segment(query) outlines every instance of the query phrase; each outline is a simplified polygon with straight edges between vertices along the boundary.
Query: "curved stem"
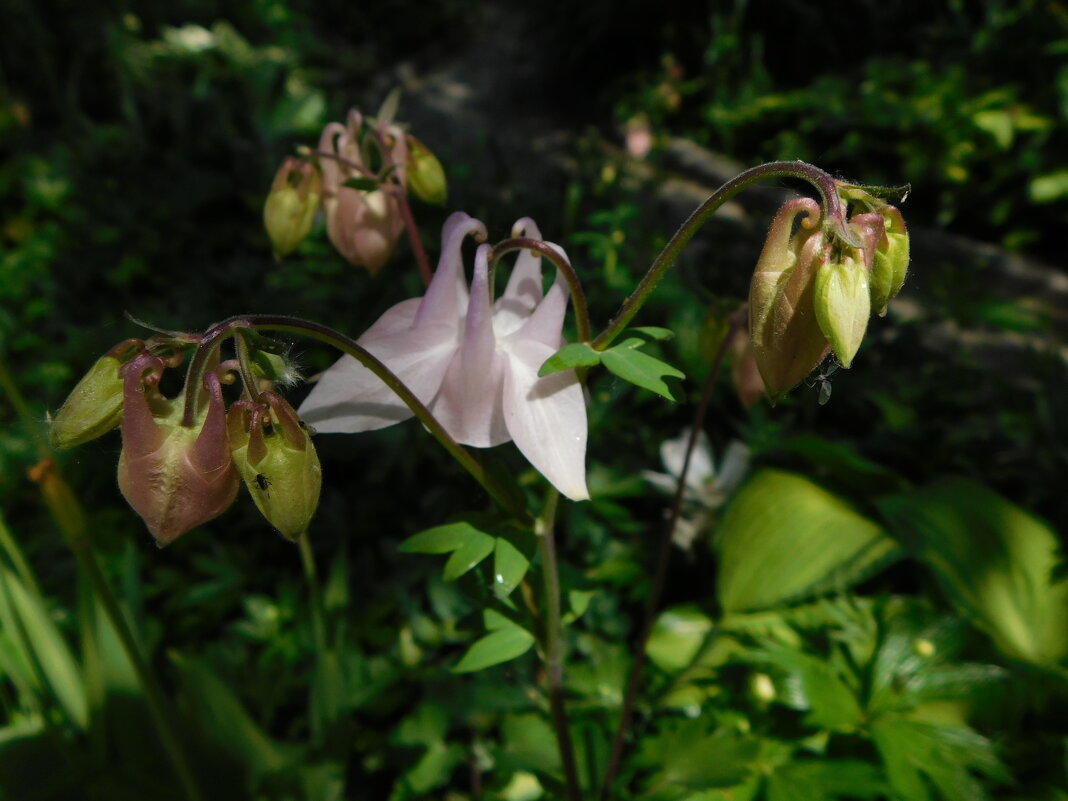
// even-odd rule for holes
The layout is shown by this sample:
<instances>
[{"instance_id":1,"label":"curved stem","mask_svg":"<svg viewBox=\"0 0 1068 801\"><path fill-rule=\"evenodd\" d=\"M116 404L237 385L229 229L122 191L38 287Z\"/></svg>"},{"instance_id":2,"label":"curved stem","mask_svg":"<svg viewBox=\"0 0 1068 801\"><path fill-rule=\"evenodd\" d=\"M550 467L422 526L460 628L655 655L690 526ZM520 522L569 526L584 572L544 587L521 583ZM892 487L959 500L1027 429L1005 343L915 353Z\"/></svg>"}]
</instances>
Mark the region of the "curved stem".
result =
<instances>
[{"instance_id":1,"label":"curved stem","mask_svg":"<svg viewBox=\"0 0 1068 801\"><path fill-rule=\"evenodd\" d=\"M743 325L744 316L740 311L732 315L729 328L718 349L702 391L702 395L696 408L682 466L670 510L670 516L661 536L652 583L646 601L642 626L632 668L629 674L625 697L601 791L601 801L608 801L619 769L625 739L636 702L640 679L644 667L648 642L656 617L665 583L672 550L674 532L680 516L692 454L698 440L718 376L730 341L736 330Z\"/></svg>"},{"instance_id":2,"label":"curved stem","mask_svg":"<svg viewBox=\"0 0 1068 801\"><path fill-rule=\"evenodd\" d=\"M815 187L821 196L823 209L827 219L835 229L835 234L851 244L859 245L847 226L845 211L837 192L835 179L815 166L799 161L781 161L764 164L747 170L724 184L699 206L679 228L654 261L649 270L606 328L591 343L596 350L606 349L636 315L665 273L673 264L684 247L709 218L728 200L746 188L760 181L775 178L797 178L807 181Z\"/></svg>"},{"instance_id":3,"label":"curved stem","mask_svg":"<svg viewBox=\"0 0 1068 801\"><path fill-rule=\"evenodd\" d=\"M545 594L545 657L547 672L550 708L565 777L567 801L582 801L564 696L563 673L563 642L562 635L560 587L554 536L555 516L559 494L555 488L550 488L544 510L534 526L541 555Z\"/></svg>"},{"instance_id":4,"label":"curved stem","mask_svg":"<svg viewBox=\"0 0 1068 801\"><path fill-rule=\"evenodd\" d=\"M549 258L564 277L569 287L576 318L578 341L589 342L591 334L588 307L580 281L572 265L558 252L543 241L527 238L509 238L493 246L490 260L492 264L507 252L524 249Z\"/></svg>"},{"instance_id":5,"label":"curved stem","mask_svg":"<svg viewBox=\"0 0 1068 801\"><path fill-rule=\"evenodd\" d=\"M320 158L324 158L332 160L359 172L367 178L374 179L379 178L376 174L362 164L339 155L320 150L312 149L308 149L307 154Z\"/></svg>"},{"instance_id":6,"label":"curved stem","mask_svg":"<svg viewBox=\"0 0 1068 801\"><path fill-rule=\"evenodd\" d=\"M203 390L203 380L210 358L219 348L223 339L231 333L234 328L241 327L242 317L233 317L211 326L201 338L189 365L185 383L185 399L181 425L188 428L194 426L200 394Z\"/></svg>"},{"instance_id":7,"label":"curved stem","mask_svg":"<svg viewBox=\"0 0 1068 801\"><path fill-rule=\"evenodd\" d=\"M244 387L244 395L250 400L255 401L259 396L259 382L253 370L247 333L248 329L239 328L236 329L235 344L238 360L239 369Z\"/></svg>"},{"instance_id":8,"label":"curved stem","mask_svg":"<svg viewBox=\"0 0 1068 801\"><path fill-rule=\"evenodd\" d=\"M239 323L252 328L285 331L301 334L333 346L350 355L371 371L399 397L442 446L481 484L496 502L524 525L529 526L534 522L528 511L513 499L497 484L495 480L471 454L454 440L427 408L390 369L354 340L321 324L299 318L279 315L244 315L214 326Z\"/></svg>"}]
</instances>

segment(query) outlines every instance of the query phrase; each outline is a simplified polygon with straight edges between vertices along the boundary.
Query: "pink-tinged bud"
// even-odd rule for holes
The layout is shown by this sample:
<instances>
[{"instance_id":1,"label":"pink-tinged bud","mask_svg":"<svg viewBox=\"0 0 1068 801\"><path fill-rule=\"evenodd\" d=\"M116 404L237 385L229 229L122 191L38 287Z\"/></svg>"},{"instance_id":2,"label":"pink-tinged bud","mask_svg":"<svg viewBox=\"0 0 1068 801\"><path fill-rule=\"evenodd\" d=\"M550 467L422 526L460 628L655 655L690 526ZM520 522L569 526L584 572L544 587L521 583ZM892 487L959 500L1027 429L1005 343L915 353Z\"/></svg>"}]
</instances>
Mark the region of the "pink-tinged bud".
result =
<instances>
[{"instance_id":1,"label":"pink-tinged bud","mask_svg":"<svg viewBox=\"0 0 1068 801\"><path fill-rule=\"evenodd\" d=\"M130 339L118 344L96 362L74 388L51 422L50 433L51 445L57 450L69 449L93 440L117 427L121 421L123 405L123 379L119 372L122 366L144 348L144 342L138 339Z\"/></svg>"},{"instance_id":2,"label":"pink-tinged bud","mask_svg":"<svg viewBox=\"0 0 1068 801\"><path fill-rule=\"evenodd\" d=\"M124 408L122 422L123 445L118 468L118 480L121 492L133 509L142 517L161 548L192 528L216 517L232 504L238 490L238 478L231 459L226 433L225 407L218 376L213 371L204 375L207 399L199 405L193 427L181 426L185 394L173 400L165 399L157 388L164 362L154 356L142 354L124 368Z\"/></svg>"},{"instance_id":3,"label":"pink-tinged bud","mask_svg":"<svg viewBox=\"0 0 1068 801\"><path fill-rule=\"evenodd\" d=\"M314 164L292 157L287 157L278 171L264 207L264 223L276 257L280 258L294 251L308 235L321 197L321 178L319 170Z\"/></svg>"},{"instance_id":4,"label":"pink-tinged bud","mask_svg":"<svg viewBox=\"0 0 1068 801\"><path fill-rule=\"evenodd\" d=\"M389 260L403 229L403 220L397 199L382 188L369 191L342 186L335 197L329 199L324 203L327 219L327 229L330 240L343 257L355 266L363 266L374 274Z\"/></svg>"},{"instance_id":5,"label":"pink-tinged bud","mask_svg":"<svg viewBox=\"0 0 1068 801\"><path fill-rule=\"evenodd\" d=\"M902 215L896 207L888 205L879 209L885 228L885 234L875 250L871 280L872 306L881 317L886 314L888 303L900 290L905 280L910 258L910 239Z\"/></svg>"},{"instance_id":6,"label":"pink-tinged bud","mask_svg":"<svg viewBox=\"0 0 1068 801\"><path fill-rule=\"evenodd\" d=\"M406 174L408 186L412 193L422 201L437 205L444 205L447 199L447 182L444 170L439 160L422 142L413 136L407 135L408 155Z\"/></svg>"},{"instance_id":7,"label":"pink-tinged bud","mask_svg":"<svg viewBox=\"0 0 1068 801\"><path fill-rule=\"evenodd\" d=\"M747 409L758 403L765 393L765 386L757 365L751 339L745 330L738 328L730 340L729 347L731 358L731 379L736 393L743 406Z\"/></svg>"},{"instance_id":8,"label":"pink-tinged bud","mask_svg":"<svg viewBox=\"0 0 1068 801\"><path fill-rule=\"evenodd\" d=\"M755 359L769 398L773 401L797 384L827 355L829 345L819 326L814 307L816 271L825 251L825 236L820 224L820 206L813 199L801 198L785 203L774 219L752 278L749 297L750 335ZM795 234L792 227L800 215L800 226Z\"/></svg>"},{"instance_id":9,"label":"pink-tinged bud","mask_svg":"<svg viewBox=\"0 0 1068 801\"><path fill-rule=\"evenodd\" d=\"M259 404L246 401L235 403L228 414L227 424L233 459L257 507L270 524L289 539L296 540L306 531L317 507L321 486L321 466L307 430L291 406L280 396L272 392L263 392Z\"/></svg>"}]
</instances>

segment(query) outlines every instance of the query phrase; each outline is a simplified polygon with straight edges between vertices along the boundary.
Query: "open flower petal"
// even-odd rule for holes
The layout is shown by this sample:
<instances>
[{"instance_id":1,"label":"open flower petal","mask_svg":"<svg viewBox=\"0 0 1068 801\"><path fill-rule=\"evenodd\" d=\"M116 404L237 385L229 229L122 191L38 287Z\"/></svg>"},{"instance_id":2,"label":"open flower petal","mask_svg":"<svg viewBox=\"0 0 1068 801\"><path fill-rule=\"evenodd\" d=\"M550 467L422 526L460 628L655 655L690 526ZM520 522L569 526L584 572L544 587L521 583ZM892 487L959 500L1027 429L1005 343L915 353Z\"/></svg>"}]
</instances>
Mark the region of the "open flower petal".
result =
<instances>
[{"instance_id":1,"label":"open flower petal","mask_svg":"<svg viewBox=\"0 0 1068 801\"><path fill-rule=\"evenodd\" d=\"M562 371L545 377L537 377L538 369L556 350L538 341L524 339L513 343L508 350L503 391L504 416L509 433L524 456L564 495L573 500L584 500L589 498L585 477L585 456L587 440L587 417L582 388L573 370Z\"/></svg>"}]
</instances>

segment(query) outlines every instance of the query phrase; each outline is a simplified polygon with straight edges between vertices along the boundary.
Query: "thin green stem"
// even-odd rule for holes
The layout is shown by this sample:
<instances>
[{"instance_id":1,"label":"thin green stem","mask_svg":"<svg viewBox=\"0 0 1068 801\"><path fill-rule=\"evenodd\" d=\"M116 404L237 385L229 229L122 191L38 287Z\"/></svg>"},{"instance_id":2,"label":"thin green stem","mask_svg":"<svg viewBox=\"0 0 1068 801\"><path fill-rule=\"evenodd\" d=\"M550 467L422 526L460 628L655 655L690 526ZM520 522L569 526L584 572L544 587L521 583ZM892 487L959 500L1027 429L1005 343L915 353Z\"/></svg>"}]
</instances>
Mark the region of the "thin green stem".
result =
<instances>
[{"instance_id":1,"label":"thin green stem","mask_svg":"<svg viewBox=\"0 0 1068 801\"><path fill-rule=\"evenodd\" d=\"M649 270L606 328L591 343L598 351L607 348L637 314L668 269L672 266L684 247L709 218L727 201L746 188L760 181L779 178L796 178L809 181L821 195L823 209L829 224L835 228L836 235L848 242L859 246L847 225L844 208L837 193L835 180L828 174L811 165L798 161L782 161L768 163L745 171L721 186L699 206L679 228L654 261Z\"/></svg>"},{"instance_id":2,"label":"thin green stem","mask_svg":"<svg viewBox=\"0 0 1068 801\"><path fill-rule=\"evenodd\" d=\"M235 337L235 348L238 360L239 370L244 388L244 393L247 398L254 401L259 397L259 383L252 367L252 359L248 339L248 329L240 328L235 329L237 333Z\"/></svg>"},{"instance_id":3,"label":"thin green stem","mask_svg":"<svg viewBox=\"0 0 1068 801\"><path fill-rule=\"evenodd\" d=\"M304 574L308 585L309 599L312 621L314 644L318 658L322 659L327 650L327 641L325 619L322 603L322 593L310 540L307 531L298 538L298 542Z\"/></svg>"},{"instance_id":4,"label":"thin green stem","mask_svg":"<svg viewBox=\"0 0 1068 801\"><path fill-rule=\"evenodd\" d=\"M546 243L539 240L527 238L511 238L494 245L489 260L491 265L506 253L515 250L525 249L550 259L563 276L569 288L576 317L576 327L579 342L589 342L591 335L588 307L583 289L576 272L567 259Z\"/></svg>"},{"instance_id":5,"label":"thin green stem","mask_svg":"<svg viewBox=\"0 0 1068 801\"><path fill-rule=\"evenodd\" d=\"M635 658L629 676L623 705L601 791L601 801L607 801L611 796L612 787L618 774L625 740L635 706L648 643L656 617L665 583L673 545L673 537L682 509L688 472L693 454L731 338L744 323L744 315L740 311L732 316L728 330L718 349L703 388L700 400L695 410L683 463L672 500L669 519L661 536L650 590L646 600L642 626L635 653Z\"/></svg>"},{"instance_id":6,"label":"thin green stem","mask_svg":"<svg viewBox=\"0 0 1068 801\"><path fill-rule=\"evenodd\" d=\"M217 351L225 337L231 334L234 328L242 327L242 318L239 316L230 318L210 327L201 338L189 365L185 385L185 402L181 426L189 428L195 425L196 415L200 394L203 390L203 378L211 358Z\"/></svg>"},{"instance_id":7,"label":"thin green stem","mask_svg":"<svg viewBox=\"0 0 1068 801\"><path fill-rule=\"evenodd\" d=\"M429 410L388 367L352 339L334 330L315 322L293 317L274 315L246 315L236 319L251 328L293 332L324 342L350 355L371 371L397 395L435 438L486 490L495 501L525 526L531 526L534 522L528 511L509 495L473 456L454 440ZM216 328L225 324L221 322Z\"/></svg>"},{"instance_id":8,"label":"thin green stem","mask_svg":"<svg viewBox=\"0 0 1068 801\"><path fill-rule=\"evenodd\" d=\"M564 696L563 669L563 648L560 587L554 535L555 517L559 493L555 488L550 488L542 515L535 522L535 531L541 556L545 596L544 643L550 707L565 777L567 801L582 801Z\"/></svg>"},{"instance_id":9,"label":"thin green stem","mask_svg":"<svg viewBox=\"0 0 1068 801\"><path fill-rule=\"evenodd\" d=\"M39 601L43 596L35 575L27 562L20 546L8 527L1 511L0 512L0 546L7 555L22 582Z\"/></svg>"}]
</instances>

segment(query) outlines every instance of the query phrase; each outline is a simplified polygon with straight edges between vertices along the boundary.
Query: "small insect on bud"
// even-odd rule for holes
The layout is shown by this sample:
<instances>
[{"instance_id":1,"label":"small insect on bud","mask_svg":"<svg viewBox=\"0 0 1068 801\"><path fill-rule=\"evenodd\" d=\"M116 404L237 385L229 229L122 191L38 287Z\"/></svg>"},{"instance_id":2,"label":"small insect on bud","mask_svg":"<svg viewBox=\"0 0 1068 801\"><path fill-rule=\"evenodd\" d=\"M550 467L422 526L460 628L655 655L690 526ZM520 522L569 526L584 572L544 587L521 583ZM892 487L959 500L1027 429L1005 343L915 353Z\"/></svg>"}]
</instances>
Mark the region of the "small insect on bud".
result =
<instances>
[{"instance_id":1,"label":"small insect on bud","mask_svg":"<svg viewBox=\"0 0 1068 801\"><path fill-rule=\"evenodd\" d=\"M157 388L163 369L163 361L144 352L124 368L124 408L122 420L123 445L118 468L119 487L126 500L143 519L160 547L167 545L184 532L219 515L231 505L239 486L226 437L224 401L218 374L209 371L203 378L207 396L198 406L192 427L182 425L185 392L195 391L187 385L182 395L172 400L165 398Z\"/></svg>"},{"instance_id":2,"label":"small insect on bud","mask_svg":"<svg viewBox=\"0 0 1068 801\"><path fill-rule=\"evenodd\" d=\"M130 339L118 344L99 359L81 379L52 420L50 431L51 445L58 450L69 449L97 438L117 427L122 419L124 383L120 371L123 365L144 349L145 343L138 339Z\"/></svg>"},{"instance_id":3,"label":"small insect on bud","mask_svg":"<svg viewBox=\"0 0 1068 801\"><path fill-rule=\"evenodd\" d=\"M814 305L816 270L825 251L825 235L820 223L820 205L807 197L784 203L775 217L752 277L749 299L749 328L755 359L769 398L773 401L799 383L826 355L830 347L817 321ZM802 219L796 233L792 229L798 217Z\"/></svg>"},{"instance_id":4,"label":"small insect on bud","mask_svg":"<svg viewBox=\"0 0 1068 801\"><path fill-rule=\"evenodd\" d=\"M239 401L231 407L227 421L228 433L234 461L257 507L270 524L289 539L296 540L306 531L317 507L321 486L321 466L307 430L288 402L274 392L263 392L258 402Z\"/></svg>"},{"instance_id":5,"label":"small insect on bud","mask_svg":"<svg viewBox=\"0 0 1068 801\"><path fill-rule=\"evenodd\" d=\"M425 202L437 205L444 205L447 198L447 180L443 167L435 155L417 138L410 135L406 136L408 148L407 175L408 187L416 197Z\"/></svg>"},{"instance_id":6,"label":"small insect on bud","mask_svg":"<svg viewBox=\"0 0 1068 801\"><path fill-rule=\"evenodd\" d=\"M321 178L319 170L313 163L293 157L287 157L278 171L264 207L264 223L277 259L283 257L294 251L308 235L321 198Z\"/></svg>"}]
</instances>

